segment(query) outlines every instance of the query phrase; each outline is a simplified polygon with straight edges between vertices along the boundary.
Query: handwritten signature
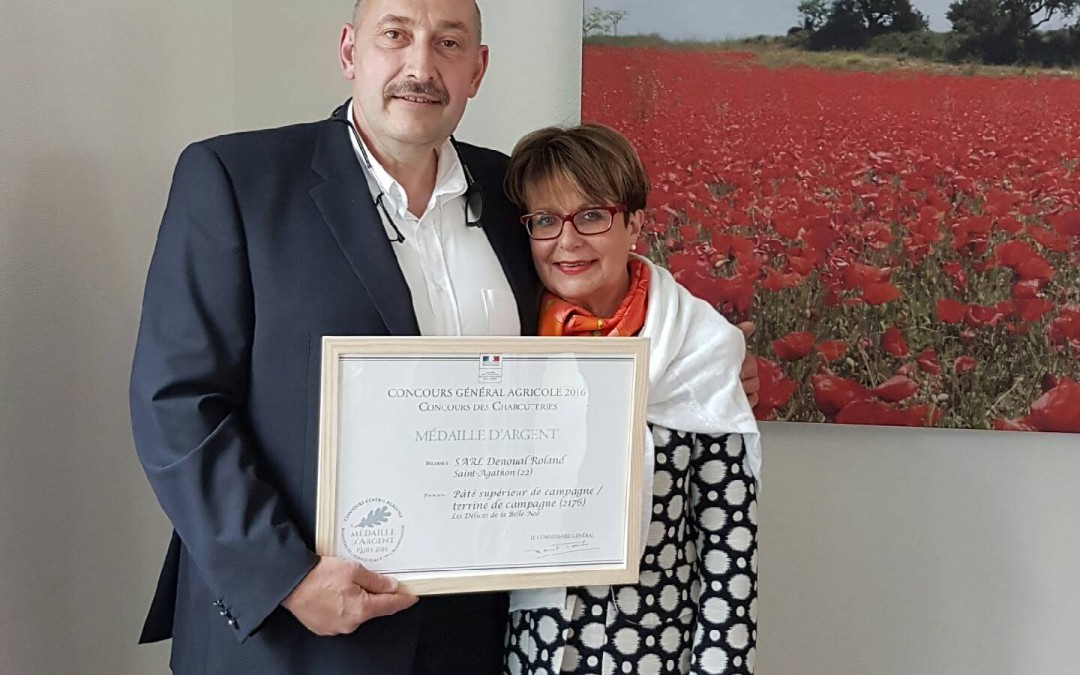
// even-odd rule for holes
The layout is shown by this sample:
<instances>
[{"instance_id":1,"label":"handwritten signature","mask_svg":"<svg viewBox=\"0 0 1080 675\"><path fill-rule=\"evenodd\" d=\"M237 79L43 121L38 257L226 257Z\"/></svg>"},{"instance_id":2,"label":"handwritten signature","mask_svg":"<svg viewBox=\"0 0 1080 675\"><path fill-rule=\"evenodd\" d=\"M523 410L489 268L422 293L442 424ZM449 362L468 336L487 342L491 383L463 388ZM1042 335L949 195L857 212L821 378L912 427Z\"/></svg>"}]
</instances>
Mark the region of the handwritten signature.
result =
<instances>
[{"instance_id":1,"label":"handwritten signature","mask_svg":"<svg viewBox=\"0 0 1080 675\"><path fill-rule=\"evenodd\" d=\"M546 558L574 553L578 553L588 551L599 550L599 546L588 546L592 542L585 540L561 543L537 549L527 549L527 552L536 554L538 558Z\"/></svg>"}]
</instances>

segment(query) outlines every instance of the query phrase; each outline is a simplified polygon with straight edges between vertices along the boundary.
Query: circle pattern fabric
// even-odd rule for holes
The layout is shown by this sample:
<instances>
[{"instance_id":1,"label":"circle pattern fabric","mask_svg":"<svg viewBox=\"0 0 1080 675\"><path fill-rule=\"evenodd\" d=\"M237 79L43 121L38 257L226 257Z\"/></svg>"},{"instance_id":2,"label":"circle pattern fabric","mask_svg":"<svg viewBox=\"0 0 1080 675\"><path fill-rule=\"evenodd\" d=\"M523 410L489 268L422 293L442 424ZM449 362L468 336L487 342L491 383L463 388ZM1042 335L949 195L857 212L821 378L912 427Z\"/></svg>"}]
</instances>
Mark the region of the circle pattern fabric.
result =
<instances>
[{"instance_id":1,"label":"circle pattern fabric","mask_svg":"<svg viewBox=\"0 0 1080 675\"><path fill-rule=\"evenodd\" d=\"M693 434L652 426L656 455L652 521L637 585L569 588L566 607L512 612L506 639L505 675L612 675L631 672L637 675L750 675L753 671L756 652L757 548L756 482L746 471L742 438L735 434L716 436Z\"/></svg>"}]
</instances>

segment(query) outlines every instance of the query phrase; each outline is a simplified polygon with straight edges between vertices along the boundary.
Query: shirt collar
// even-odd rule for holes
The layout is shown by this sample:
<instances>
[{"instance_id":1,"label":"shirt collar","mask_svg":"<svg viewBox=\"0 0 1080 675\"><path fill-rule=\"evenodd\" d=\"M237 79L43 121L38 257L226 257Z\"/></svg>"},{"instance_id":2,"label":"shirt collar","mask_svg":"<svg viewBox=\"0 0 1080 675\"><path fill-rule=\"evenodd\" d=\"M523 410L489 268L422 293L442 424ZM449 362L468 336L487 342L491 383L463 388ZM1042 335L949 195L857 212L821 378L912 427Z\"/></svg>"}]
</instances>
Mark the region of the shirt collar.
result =
<instances>
[{"instance_id":1,"label":"shirt collar","mask_svg":"<svg viewBox=\"0 0 1080 675\"><path fill-rule=\"evenodd\" d=\"M438 164L435 187L425 211L430 210L440 198L454 198L465 194L467 187L467 181L460 158L452 142L448 138L437 150L437 160ZM358 161L365 164L360 147L366 152L371 165L371 176L374 180L378 190L382 191L391 202L394 209L399 217L404 217L408 211L408 199L403 187L385 170L357 130L357 134L350 134ZM347 120L355 127L352 100L347 109Z\"/></svg>"}]
</instances>

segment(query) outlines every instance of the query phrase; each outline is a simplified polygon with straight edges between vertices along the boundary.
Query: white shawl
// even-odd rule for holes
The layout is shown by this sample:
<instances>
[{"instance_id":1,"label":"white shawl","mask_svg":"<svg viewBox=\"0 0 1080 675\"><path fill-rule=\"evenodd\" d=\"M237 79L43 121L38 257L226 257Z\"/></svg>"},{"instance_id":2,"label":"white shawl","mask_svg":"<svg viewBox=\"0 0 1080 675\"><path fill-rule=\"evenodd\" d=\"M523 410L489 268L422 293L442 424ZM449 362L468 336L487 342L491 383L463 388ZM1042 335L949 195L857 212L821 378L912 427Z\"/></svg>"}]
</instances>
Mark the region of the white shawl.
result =
<instances>
[{"instance_id":1,"label":"white shawl","mask_svg":"<svg viewBox=\"0 0 1080 675\"><path fill-rule=\"evenodd\" d=\"M761 463L760 434L740 380L740 372L745 353L745 342L741 332L704 301L694 297L667 270L635 255L650 268L647 315L640 336L650 338L649 381L646 416L649 423L680 431L708 434L737 433L742 435L745 449L744 469L756 479L760 479ZM545 588L511 591L510 611L565 606L566 588ZM651 434L647 433L645 445L641 538L643 553L652 516L652 507L655 448Z\"/></svg>"}]
</instances>

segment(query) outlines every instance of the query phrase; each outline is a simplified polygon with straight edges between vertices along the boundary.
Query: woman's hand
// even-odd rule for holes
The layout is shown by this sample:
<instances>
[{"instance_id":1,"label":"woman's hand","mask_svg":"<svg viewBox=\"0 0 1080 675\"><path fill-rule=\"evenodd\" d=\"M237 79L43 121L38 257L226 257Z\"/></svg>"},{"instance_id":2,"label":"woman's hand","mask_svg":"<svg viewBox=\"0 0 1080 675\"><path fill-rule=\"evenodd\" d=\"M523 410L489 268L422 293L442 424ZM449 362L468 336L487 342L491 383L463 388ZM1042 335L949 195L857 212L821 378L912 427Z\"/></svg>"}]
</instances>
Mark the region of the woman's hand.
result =
<instances>
[{"instance_id":1,"label":"woman's hand","mask_svg":"<svg viewBox=\"0 0 1080 675\"><path fill-rule=\"evenodd\" d=\"M747 349L740 373L740 379L751 408L755 407L758 402L761 383L758 373L758 366L756 358L749 348L749 339L756 329L756 325L752 322L743 322L736 325L742 331L747 342Z\"/></svg>"}]
</instances>

